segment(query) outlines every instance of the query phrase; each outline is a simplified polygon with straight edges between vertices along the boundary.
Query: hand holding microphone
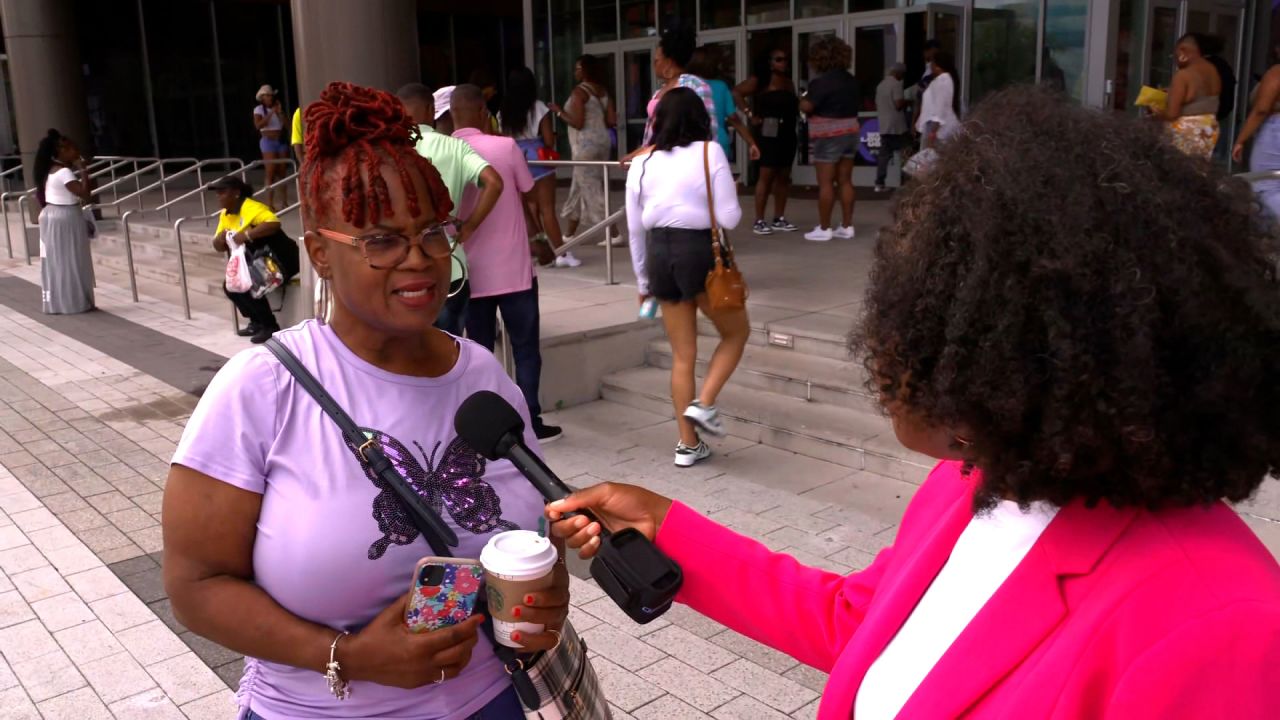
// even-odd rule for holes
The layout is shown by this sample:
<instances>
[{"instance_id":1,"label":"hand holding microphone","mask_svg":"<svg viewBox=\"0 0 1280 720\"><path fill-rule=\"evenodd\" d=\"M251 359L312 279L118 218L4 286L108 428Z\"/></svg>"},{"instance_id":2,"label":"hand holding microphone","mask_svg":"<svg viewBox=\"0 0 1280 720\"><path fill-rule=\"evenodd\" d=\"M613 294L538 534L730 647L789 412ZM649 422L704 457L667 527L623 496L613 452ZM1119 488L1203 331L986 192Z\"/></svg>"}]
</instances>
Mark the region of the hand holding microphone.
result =
<instances>
[{"instance_id":1,"label":"hand holding microphone","mask_svg":"<svg viewBox=\"0 0 1280 720\"><path fill-rule=\"evenodd\" d=\"M601 547L602 524L615 531L631 528L652 542L672 505L672 500L637 486L608 482L584 489L563 499L554 501L547 506L547 516L552 522L552 534L565 540L568 547L579 550L580 557L587 559L594 557ZM583 514L565 515L589 509L595 515L596 521Z\"/></svg>"}]
</instances>

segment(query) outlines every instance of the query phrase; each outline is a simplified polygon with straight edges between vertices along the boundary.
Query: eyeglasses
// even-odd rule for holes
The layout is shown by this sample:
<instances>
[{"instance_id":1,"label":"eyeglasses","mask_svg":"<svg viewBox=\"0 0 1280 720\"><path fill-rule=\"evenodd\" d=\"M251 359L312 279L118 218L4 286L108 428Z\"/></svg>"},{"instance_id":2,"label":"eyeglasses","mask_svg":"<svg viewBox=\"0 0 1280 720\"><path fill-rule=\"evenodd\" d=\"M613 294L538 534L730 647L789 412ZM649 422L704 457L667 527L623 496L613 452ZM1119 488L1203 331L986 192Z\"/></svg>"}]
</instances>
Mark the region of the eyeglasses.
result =
<instances>
[{"instance_id":1,"label":"eyeglasses","mask_svg":"<svg viewBox=\"0 0 1280 720\"><path fill-rule=\"evenodd\" d=\"M436 259L444 259L452 256L458 244L456 220L451 219L428 227L414 239L399 233L382 233L356 237L324 228L315 230L321 236L359 248L370 267L374 269L392 269L403 263L408 256L411 245L417 242L427 256Z\"/></svg>"}]
</instances>

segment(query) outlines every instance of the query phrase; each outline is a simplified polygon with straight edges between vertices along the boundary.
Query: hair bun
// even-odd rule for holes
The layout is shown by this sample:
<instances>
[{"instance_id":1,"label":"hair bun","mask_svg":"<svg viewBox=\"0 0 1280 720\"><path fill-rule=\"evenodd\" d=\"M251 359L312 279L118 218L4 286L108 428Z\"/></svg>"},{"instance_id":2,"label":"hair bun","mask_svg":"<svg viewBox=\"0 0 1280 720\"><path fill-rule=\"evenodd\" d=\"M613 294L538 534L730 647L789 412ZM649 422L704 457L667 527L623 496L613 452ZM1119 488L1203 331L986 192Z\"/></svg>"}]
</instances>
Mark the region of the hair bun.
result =
<instances>
[{"instance_id":1,"label":"hair bun","mask_svg":"<svg viewBox=\"0 0 1280 720\"><path fill-rule=\"evenodd\" d=\"M374 142L385 140L395 144L411 145L418 130L399 99L387 92L346 82L332 82L322 92L319 101L308 106L305 113L307 159L335 156L356 140Z\"/></svg>"}]
</instances>

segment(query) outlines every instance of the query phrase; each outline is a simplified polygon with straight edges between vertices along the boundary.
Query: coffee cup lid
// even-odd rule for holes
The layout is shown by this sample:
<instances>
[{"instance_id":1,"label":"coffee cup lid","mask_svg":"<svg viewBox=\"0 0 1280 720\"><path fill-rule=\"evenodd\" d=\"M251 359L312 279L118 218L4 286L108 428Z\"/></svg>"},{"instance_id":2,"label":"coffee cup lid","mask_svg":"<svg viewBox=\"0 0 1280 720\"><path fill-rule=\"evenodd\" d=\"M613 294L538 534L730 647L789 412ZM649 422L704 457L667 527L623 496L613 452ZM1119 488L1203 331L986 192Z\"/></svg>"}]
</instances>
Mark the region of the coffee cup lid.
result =
<instances>
[{"instance_id":1,"label":"coffee cup lid","mask_svg":"<svg viewBox=\"0 0 1280 720\"><path fill-rule=\"evenodd\" d=\"M505 575L540 575L548 571L555 563L558 557L556 549L549 539L533 531L515 530L500 533L490 538L480 554L481 563L487 571Z\"/></svg>"}]
</instances>

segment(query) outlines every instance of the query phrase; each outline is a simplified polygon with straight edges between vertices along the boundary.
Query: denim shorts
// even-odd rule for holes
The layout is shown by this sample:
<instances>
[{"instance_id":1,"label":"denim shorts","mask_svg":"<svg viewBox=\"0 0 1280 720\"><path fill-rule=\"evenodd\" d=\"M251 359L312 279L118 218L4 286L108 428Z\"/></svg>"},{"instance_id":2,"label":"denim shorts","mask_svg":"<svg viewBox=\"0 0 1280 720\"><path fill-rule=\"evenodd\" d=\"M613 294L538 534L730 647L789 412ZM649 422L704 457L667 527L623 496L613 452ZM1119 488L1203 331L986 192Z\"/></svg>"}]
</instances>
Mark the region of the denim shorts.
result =
<instances>
[{"instance_id":1,"label":"denim shorts","mask_svg":"<svg viewBox=\"0 0 1280 720\"><path fill-rule=\"evenodd\" d=\"M273 139L262 136L259 142L260 152L289 153L290 147L287 142L282 138Z\"/></svg>"},{"instance_id":2,"label":"denim shorts","mask_svg":"<svg viewBox=\"0 0 1280 720\"><path fill-rule=\"evenodd\" d=\"M848 134L831 137L819 138L814 139L811 161L815 163L833 164L844 159L853 159L857 153L861 137L857 134Z\"/></svg>"},{"instance_id":3,"label":"denim shorts","mask_svg":"<svg viewBox=\"0 0 1280 720\"><path fill-rule=\"evenodd\" d=\"M714 266L714 257L711 245L711 234L709 229L691 229L661 227L650 230L646 250L646 268L649 278L649 290L652 297L665 302L680 302L695 301L698 295L704 293L707 275Z\"/></svg>"}]
</instances>

